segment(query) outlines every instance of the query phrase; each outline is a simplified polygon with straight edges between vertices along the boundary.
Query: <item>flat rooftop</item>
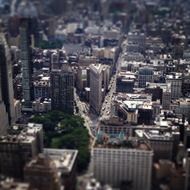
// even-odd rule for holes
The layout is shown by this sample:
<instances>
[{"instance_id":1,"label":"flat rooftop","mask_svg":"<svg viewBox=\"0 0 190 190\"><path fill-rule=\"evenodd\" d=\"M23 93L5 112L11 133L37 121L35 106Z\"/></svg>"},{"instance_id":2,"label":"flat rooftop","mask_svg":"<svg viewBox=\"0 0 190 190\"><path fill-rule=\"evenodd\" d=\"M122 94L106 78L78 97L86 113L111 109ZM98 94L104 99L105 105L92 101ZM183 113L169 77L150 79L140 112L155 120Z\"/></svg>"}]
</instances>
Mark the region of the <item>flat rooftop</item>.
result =
<instances>
[{"instance_id":1,"label":"flat rooftop","mask_svg":"<svg viewBox=\"0 0 190 190\"><path fill-rule=\"evenodd\" d=\"M128 100L123 102L124 106L125 106L130 109L142 108L143 109L152 109L152 103L150 102L139 100Z\"/></svg>"},{"instance_id":2,"label":"flat rooftop","mask_svg":"<svg viewBox=\"0 0 190 190\"><path fill-rule=\"evenodd\" d=\"M0 189L3 190L28 190L30 189L30 185L27 183L16 182L12 179L6 178L8 179L4 179L6 180L0 182Z\"/></svg>"},{"instance_id":3,"label":"flat rooftop","mask_svg":"<svg viewBox=\"0 0 190 190\"><path fill-rule=\"evenodd\" d=\"M182 74L180 73L172 73L174 74L166 75L166 79L168 80L177 79L181 79Z\"/></svg>"},{"instance_id":4,"label":"flat rooftop","mask_svg":"<svg viewBox=\"0 0 190 190\"><path fill-rule=\"evenodd\" d=\"M9 130L7 135L1 136L0 137L0 143L30 143L35 140L35 136L37 133L42 131L42 125L40 124L29 123L26 125L14 125L11 130Z\"/></svg>"},{"instance_id":5,"label":"flat rooftop","mask_svg":"<svg viewBox=\"0 0 190 190\"><path fill-rule=\"evenodd\" d=\"M35 140L35 136L37 133L42 131L42 125L40 124L28 123L28 125L15 125L9 130L7 135L1 136L0 137L0 143L30 143L34 141Z\"/></svg>"},{"instance_id":6,"label":"flat rooftop","mask_svg":"<svg viewBox=\"0 0 190 190\"><path fill-rule=\"evenodd\" d=\"M71 172L74 165L75 164L78 153L78 150L61 149L44 149L44 154L49 157L50 157L53 162L55 163L56 167L59 171L59 172L63 173L67 173Z\"/></svg>"},{"instance_id":7,"label":"flat rooftop","mask_svg":"<svg viewBox=\"0 0 190 190\"><path fill-rule=\"evenodd\" d=\"M14 144L20 143L25 144L32 143L35 139L35 137L26 135L18 134L20 135L11 135L1 136L0 139L0 143L10 143L12 144L16 143Z\"/></svg>"},{"instance_id":8,"label":"flat rooftop","mask_svg":"<svg viewBox=\"0 0 190 190\"><path fill-rule=\"evenodd\" d=\"M164 90L165 89L171 88L171 84L169 83L153 83L147 82L146 85L146 87L151 88L151 89L159 87L160 88Z\"/></svg>"},{"instance_id":9,"label":"flat rooftop","mask_svg":"<svg viewBox=\"0 0 190 190\"><path fill-rule=\"evenodd\" d=\"M94 148L107 148L124 149L134 149L146 151L151 151L151 147L144 141L135 137L131 137L125 138L127 137L123 134L119 134L118 137L111 137L106 134L103 134L102 132L102 138L98 137L96 142Z\"/></svg>"},{"instance_id":10,"label":"flat rooftop","mask_svg":"<svg viewBox=\"0 0 190 190\"><path fill-rule=\"evenodd\" d=\"M172 133L166 132L162 132L158 130L151 130L149 131L143 133L143 134L146 138L150 140L165 141L171 141L173 140L173 136Z\"/></svg>"},{"instance_id":11,"label":"flat rooftop","mask_svg":"<svg viewBox=\"0 0 190 190\"><path fill-rule=\"evenodd\" d=\"M91 64L90 67L91 70L93 70L93 72L97 73L101 73L103 69L103 65L101 64Z\"/></svg>"},{"instance_id":12,"label":"flat rooftop","mask_svg":"<svg viewBox=\"0 0 190 190\"><path fill-rule=\"evenodd\" d=\"M138 108L147 109L152 109L152 96L149 94L144 94L144 93L142 94L138 93L140 94L130 94L122 93L119 93L115 94L113 99L115 100L113 101L123 105L125 107L130 109L130 108L134 109Z\"/></svg>"}]
</instances>

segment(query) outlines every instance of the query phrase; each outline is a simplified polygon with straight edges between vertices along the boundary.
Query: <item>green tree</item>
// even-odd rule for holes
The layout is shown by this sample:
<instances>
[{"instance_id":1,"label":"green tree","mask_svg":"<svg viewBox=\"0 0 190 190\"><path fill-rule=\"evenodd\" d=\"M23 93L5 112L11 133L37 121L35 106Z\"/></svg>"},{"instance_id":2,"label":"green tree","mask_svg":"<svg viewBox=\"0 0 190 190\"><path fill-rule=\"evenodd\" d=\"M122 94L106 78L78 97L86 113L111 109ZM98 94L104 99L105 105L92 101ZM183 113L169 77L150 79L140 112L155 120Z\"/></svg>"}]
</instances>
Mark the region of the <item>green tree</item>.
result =
<instances>
[{"instance_id":1,"label":"green tree","mask_svg":"<svg viewBox=\"0 0 190 190\"><path fill-rule=\"evenodd\" d=\"M37 115L33 117L30 121L32 122L39 123L43 124L44 134L44 143L45 147L50 148L55 148L62 149L60 148L72 149L76 149L79 151L78 158L78 171L81 172L87 169L90 160L89 141L89 137L88 132L84 125L84 119L78 116L70 115L62 113L64 112L57 111L53 111L42 115Z\"/></svg>"}]
</instances>

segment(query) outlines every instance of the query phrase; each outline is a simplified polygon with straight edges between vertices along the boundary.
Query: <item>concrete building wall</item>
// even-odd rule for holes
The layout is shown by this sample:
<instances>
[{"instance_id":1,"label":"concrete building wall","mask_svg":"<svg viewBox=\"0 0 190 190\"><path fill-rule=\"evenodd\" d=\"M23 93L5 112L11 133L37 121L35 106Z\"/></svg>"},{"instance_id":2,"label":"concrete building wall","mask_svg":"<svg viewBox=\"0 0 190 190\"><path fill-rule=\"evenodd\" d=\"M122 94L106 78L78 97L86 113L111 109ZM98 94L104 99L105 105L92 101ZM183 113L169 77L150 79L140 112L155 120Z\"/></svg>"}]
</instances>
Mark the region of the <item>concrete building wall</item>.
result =
<instances>
[{"instance_id":1,"label":"concrete building wall","mask_svg":"<svg viewBox=\"0 0 190 190\"><path fill-rule=\"evenodd\" d=\"M113 185L114 187L118 187L119 186L121 181L131 181L133 186L133 190L139 190L143 189L150 190L151 188L152 163L152 158L153 154L152 151L145 151L134 149L126 149L98 148L94 148L92 152L92 166L94 175L96 179L97 179L101 182L107 183Z\"/></svg>"},{"instance_id":2,"label":"concrete building wall","mask_svg":"<svg viewBox=\"0 0 190 190\"><path fill-rule=\"evenodd\" d=\"M5 108L5 104L1 101L0 102L0 134L2 135L6 134L6 132L9 126L8 119L8 115Z\"/></svg>"},{"instance_id":3,"label":"concrete building wall","mask_svg":"<svg viewBox=\"0 0 190 190\"><path fill-rule=\"evenodd\" d=\"M171 98L173 99L177 99L181 97L182 95L182 79L178 78L180 79L166 79L166 83L171 83Z\"/></svg>"},{"instance_id":4,"label":"concrete building wall","mask_svg":"<svg viewBox=\"0 0 190 190\"><path fill-rule=\"evenodd\" d=\"M42 127L41 125L36 127L32 124L28 124L31 126L29 127L24 126L23 130L19 131L15 131L12 133L16 134L14 136L11 132L9 135L5 136L1 136L0 141L0 173L8 177L13 177L17 179L22 179L23 177L23 169L26 163L30 161L30 159L34 158L39 153L43 151L43 134Z\"/></svg>"},{"instance_id":5,"label":"concrete building wall","mask_svg":"<svg viewBox=\"0 0 190 190\"><path fill-rule=\"evenodd\" d=\"M9 125L11 125L15 122L15 118L14 101L13 82L12 70L12 66L11 59L10 50L7 43L4 35L2 33L0 36L0 58L1 56L0 63L0 73L1 71L0 77L1 77L0 81L1 85L0 84L1 90L0 88L1 92L0 99L4 102L6 110L7 114L8 112Z\"/></svg>"},{"instance_id":6,"label":"concrete building wall","mask_svg":"<svg viewBox=\"0 0 190 190\"><path fill-rule=\"evenodd\" d=\"M61 70L56 70L52 72L51 77L51 91L52 105L52 109L57 110L61 110L68 113L73 113L74 109L74 74L71 72L73 71Z\"/></svg>"},{"instance_id":7,"label":"concrete building wall","mask_svg":"<svg viewBox=\"0 0 190 190\"><path fill-rule=\"evenodd\" d=\"M166 110L169 110L170 109L171 99L171 92L166 92L168 91L162 93L162 108Z\"/></svg>"}]
</instances>

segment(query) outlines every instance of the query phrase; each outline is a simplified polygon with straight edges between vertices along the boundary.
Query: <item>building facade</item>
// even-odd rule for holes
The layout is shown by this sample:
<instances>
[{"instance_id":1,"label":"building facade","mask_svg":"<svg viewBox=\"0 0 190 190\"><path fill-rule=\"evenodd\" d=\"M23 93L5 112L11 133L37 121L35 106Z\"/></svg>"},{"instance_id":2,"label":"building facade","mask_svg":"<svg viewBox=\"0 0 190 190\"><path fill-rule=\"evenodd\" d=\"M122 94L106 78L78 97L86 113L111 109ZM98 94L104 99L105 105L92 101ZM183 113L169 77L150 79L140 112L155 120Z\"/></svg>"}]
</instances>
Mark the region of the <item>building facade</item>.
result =
<instances>
[{"instance_id":1,"label":"building facade","mask_svg":"<svg viewBox=\"0 0 190 190\"><path fill-rule=\"evenodd\" d=\"M172 134L168 133L161 133L158 131L151 131L151 130L148 132L144 132L144 138L150 145L154 152L154 160L165 159L171 160L172 159L173 147L174 140Z\"/></svg>"},{"instance_id":2,"label":"building facade","mask_svg":"<svg viewBox=\"0 0 190 190\"><path fill-rule=\"evenodd\" d=\"M171 98L173 99L177 99L181 97L182 95L182 78L180 76L176 75L168 75L166 78L166 83L171 83Z\"/></svg>"},{"instance_id":3,"label":"building facade","mask_svg":"<svg viewBox=\"0 0 190 190\"><path fill-rule=\"evenodd\" d=\"M23 177L23 169L26 163L30 161L33 158L39 153L43 151L43 136L42 127L41 125L33 124L29 124L29 126L28 127L24 126L14 126L12 130L10 131L8 135L0 137L0 174L1 174L8 177L13 177L17 179L22 179Z\"/></svg>"},{"instance_id":4,"label":"building facade","mask_svg":"<svg viewBox=\"0 0 190 190\"><path fill-rule=\"evenodd\" d=\"M44 155L45 155L51 159L55 164L55 166L60 175L61 179L60 179L63 186L64 186L64 190L74 190L77 182L76 177L77 176L76 173L77 162L78 152L77 150L61 149L44 149Z\"/></svg>"},{"instance_id":5,"label":"building facade","mask_svg":"<svg viewBox=\"0 0 190 190\"><path fill-rule=\"evenodd\" d=\"M70 67L69 66L65 66L62 70L56 70L52 71L51 76L51 90L52 108L54 110L59 110L63 111L67 113L73 114L74 110L74 75Z\"/></svg>"},{"instance_id":6,"label":"building facade","mask_svg":"<svg viewBox=\"0 0 190 190\"><path fill-rule=\"evenodd\" d=\"M33 71L32 60L31 39L31 35L29 29L29 23L30 25L29 19L25 18L24 17L21 21L20 34L20 46L21 52L20 57L22 65L22 91L24 103L24 107L29 108L27 107L31 107L31 102L33 99L33 88L32 75Z\"/></svg>"},{"instance_id":7,"label":"building facade","mask_svg":"<svg viewBox=\"0 0 190 190\"><path fill-rule=\"evenodd\" d=\"M4 102L6 113L7 111L9 125L12 125L15 121L14 99L13 84L12 68L11 59L10 50L7 43L4 35L2 34L0 34L0 58L1 56L0 65L0 88L0 101L2 105L1 106L1 111L5 118L6 118L5 114L3 110L3 104ZM4 120L3 117L2 120Z\"/></svg>"},{"instance_id":8,"label":"building facade","mask_svg":"<svg viewBox=\"0 0 190 190\"><path fill-rule=\"evenodd\" d=\"M166 110L169 110L170 109L171 99L171 86L170 88L162 89L162 108ZM169 83L168 85L170 86Z\"/></svg>"},{"instance_id":9,"label":"building facade","mask_svg":"<svg viewBox=\"0 0 190 190\"><path fill-rule=\"evenodd\" d=\"M150 149L145 148L147 146L142 144L139 146L144 148L125 148L115 144L114 146L110 145L101 147L97 145L92 151L92 170L94 175L96 179L103 183L110 184L114 187L119 187L121 182L124 181L130 182L133 190L139 190L143 189L150 190L151 188L152 165L152 161L153 153Z\"/></svg>"},{"instance_id":10,"label":"building facade","mask_svg":"<svg viewBox=\"0 0 190 190\"><path fill-rule=\"evenodd\" d=\"M19 15L20 21L20 58L22 66L22 84L23 104L23 108L31 108L31 104L33 99L33 87L32 76L33 72L32 53L32 46L36 46L38 44L39 38L38 31L39 33L38 27L37 14L37 10L31 1L20 1L17 10L16 9L18 17Z\"/></svg>"},{"instance_id":11,"label":"building facade","mask_svg":"<svg viewBox=\"0 0 190 190\"><path fill-rule=\"evenodd\" d=\"M149 82L153 82L153 71L152 69L147 67L144 67L139 69L138 80L138 87L140 88L144 88L146 87L146 83Z\"/></svg>"},{"instance_id":12,"label":"building facade","mask_svg":"<svg viewBox=\"0 0 190 190\"><path fill-rule=\"evenodd\" d=\"M50 98L50 81L49 77L45 77L43 78L39 81L36 81L32 84L34 84L34 99L43 98Z\"/></svg>"},{"instance_id":13,"label":"building facade","mask_svg":"<svg viewBox=\"0 0 190 190\"><path fill-rule=\"evenodd\" d=\"M190 149L188 149L186 155L186 162L185 173L186 171L185 176L185 190L189 190L190 188Z\"/></svg>"},{"instance_id":14,"label":"building facade","mask_svg":"<svg viewBox=\"0 0 190 190\"><path fill-rule=\"evenodd\" d=\"M61 186L61 182L59 174L55 164L50 158L43 155L44 154L40 154L35 158L33 159L25 166L24 171L24 180L31 184L31 186L33 189L44 190L62 190Z\"/></svg>"},{"instance_id":15,"label":"building facade","mask_svg":"<svg viewBox=\"0 0 190 190\"><path fill-rule=\"evenodd\" d=\"M90 102L90 107L95 113L99 114L101 110L102 100L102 79L102 69L103 69L101 64L91 64L90 67L90 98L89 96Z\"/></svg>"},{"instance_id":16,"label":"building facade","mask_svg":"<svg viewBox=\"0 0 190 190\"><path fill-rule=\"evenodd\" d=\"M7 130L9 125L8 118L8 114L6 110L5 103L3 100L2 95L2 89L3 91L2 86L2 77L1 75L2 69L0 66L0 116L1 114L0 121L0 127L1 125L0 130L0 134L2 134L2 135L6 133Z\"/></svg>"},{"instance_id":17,"label":"building facade","mask_svg":"<svg viewBox=\"0 0 190 190\"><path fill-rule=\"evenodd\" d=\"M190 74L189 73L185 75L183 75L182 80L182 91L183 95L188 96L190 93Z\"/></svg>"}]
</instances>

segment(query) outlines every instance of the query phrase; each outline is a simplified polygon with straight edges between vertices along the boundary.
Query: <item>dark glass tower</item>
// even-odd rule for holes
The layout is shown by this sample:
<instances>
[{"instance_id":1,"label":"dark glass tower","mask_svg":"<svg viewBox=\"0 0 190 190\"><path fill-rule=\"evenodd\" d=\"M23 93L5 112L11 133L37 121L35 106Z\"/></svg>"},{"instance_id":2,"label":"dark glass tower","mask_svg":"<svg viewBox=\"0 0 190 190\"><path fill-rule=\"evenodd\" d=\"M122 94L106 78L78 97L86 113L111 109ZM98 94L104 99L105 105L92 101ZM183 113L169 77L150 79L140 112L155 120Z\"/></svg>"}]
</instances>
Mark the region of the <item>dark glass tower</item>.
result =
<instances>
[{"instance_id":1,"label":"dark glass tower","mask_svg":"<svg viewBox=\"0 0 190 190\"><path fill-rule=\"evenodd\" d=\"M33 5L29 0L23 0L19 5L17 11L17 13L20 19L20 48L21 52L20 57L22 65L22 81L23 101L24 99L23 106L25 108L31 108L31 104L33 99L34 93L34 91L32 79L33 70L32 57L32 34L34 37L34 41L36 45L37 41L37 30L37 11Z\"/></svg>"},{"instance_id":2,"label":"dark glass tower","mask_svg":"<svg viewBox=\"0 0 190 190\"><path fill-rule=\"evenodd\" d=\"M29 30L29 26L30 24L28 19L26 18L22 18L21 22L20 31L20 48L21 52L20 53L20 57L22 65L22 88L24 103L24 107L31 107L31 103L33 99L33 91L32 76L33 72L32 59L31 40L30 32Z\"/></svg>"}]
</instances>

